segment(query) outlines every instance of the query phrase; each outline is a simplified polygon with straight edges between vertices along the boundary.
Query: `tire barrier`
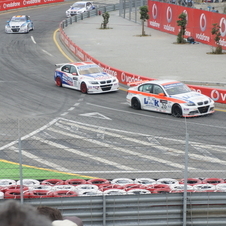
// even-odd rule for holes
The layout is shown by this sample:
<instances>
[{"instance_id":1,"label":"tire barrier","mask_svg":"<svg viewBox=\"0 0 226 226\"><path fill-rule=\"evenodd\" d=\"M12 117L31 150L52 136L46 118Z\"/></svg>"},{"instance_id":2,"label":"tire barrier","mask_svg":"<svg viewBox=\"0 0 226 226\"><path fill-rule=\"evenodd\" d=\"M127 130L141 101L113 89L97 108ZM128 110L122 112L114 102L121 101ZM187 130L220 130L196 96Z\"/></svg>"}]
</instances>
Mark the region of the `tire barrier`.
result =
<instances>
[{"instance_id":1,"label":"tire barrier","mask_svg":"<svg viewBox=\"0 0 226 226\"><path fill-rule=\"evenodd\" d=\"M215 191L216 190L216 186L212 184L198 184L193 186L196 191L202 191L200 190L209 191Z\"/></svg>"},{"instance_id":2,"label":"tire barrier","mask_svg":"<svg viewBox=\"0 0 226 226\"><path fill-rule=\"evenodd\" d=\"M162 179L158 179L157 182L157 183L162 184L175 184L179 183L178 180L170 178L160 178Z\"/></svg>"},{"instance_id":3,"label":"tire barrier","mask_svg":"<svg viewBox=\"0 0 226 226\"><path fill-rule=\"evenodd\" d=\"M53 197L74 197L78 196L78 193L74 191L70 190L56 190L58 191L53 191Z\"/></svg>"},{"instance_id":4,"label":"tire barrier","mask_svg":"<svg viewBox=\"0 0 226 226\"><path fill-rule=\"evenodd\" d=\"M123 189L123 186L122 185L114 184L101 184L100 186L99 184L99 189L100 191L104 191L110 189L115 189L115 188L119 189Z\"/></svg>"},{"instance_id":5,"label":"tire barrier","mask_svg":"<svg viewBox=\"0 0 226 226\"><path fill-rule=\"evenodd\" d=\"M31 190L33 191L29 191L30 198L49 198L53 197L53 192L48 190Z\"/></svg>"},{"instance_id":6,"label":"tire barrier","mask_svg":"<svg viewBox=\"0 0 226 226\"><path fill-rule=\"evenodd\" d=\"M92 191L86 190L80 190L78 193L79 196L98 196L103 195L103 192L99 190L90 190Z\"/></svg>"},{"instance_id":7,"label":"tire barrier","mask_svg":"<svg viewBox=\"0 0 226 226\"><path fill-rule=\"evenodd\" d=\"M216 186L216 190L219 191L225 192L226 190L226 183L220 183L216 185L214 186Z\"/></svg>"},{"instance_id":8,"label":"tire barrier","mask_svg":"<svg viewBox=\"0 0 226 226\"><path fill-rule=\"evenodd\" d=\"M16 185L16 181L15 180L7 179L1 179L0 182L0 186L5 186Z\"/></svg>"},{"instance_id":9,"label":"tire barrier","mask_svg":"<svg viewBox=\"0 0 226 226\"><path fill-rule=\"evenodd\" d=\"M165 193L184 193L184 179L180 179L178 180L170 178L163 178L156 180L149 178L138 178L133 180L128 178L117 178L110 181L106 179L97 178L88 180L80 179L70 179L65 181L58 179L49 179L41 181L30 179L23 179L23 185L22 190L24 199L33 198L67 197L85 196L108 195L119 195L134 194L134 195ZM187 192L226 192L226 181L221 178L206 178L202 179L198 178L187 178ZM20 181L17 181L9 179L2 179L0 182L0 199L21 199L21 188Z\"/></svg>"},{"instance_id":10,"label":"tire barrier","mask_svg":"<svg viewBox=\"0 0 226 226\"><path fill-rule=\"evenodd\" d=\"M202 183L202 180L198 178L188 178L187 180L187 184L192 185L198 184ZM184 179L181 179L179 182L179 184L184 184Z\"/></svg>"},{"instance_id":11,"label":"tire barrier","mask_svg":"<svg viewBox=\"0 0 226 226\"><path fill-rule=\"evenodd\" d=\"M64 185L65 182L63 180L59 179L48 179L43 181L42 180L41 185L48 185L52 186L57 185Z\"/></svg>"},{"instance_id":12,"label":"tire barrier","mask_svg":"<svg viewBox=\"0 0 226 226\"><path fill-rule=\"evenodd\" d=\"M87 184L87 181L83 179L70 179L65 181L65 185L76 185L74 186L82 184Z\"/></svg>"},{"instance_id":13,"label":"tire barrier","mask_svg":"<svg viewBox=\"0 0 226 226\"><path fill-rule=\"evenodd\" d=\"M157 194L164 193L170 193L171 191L171 189L169 188L156 188L158 189L153 189L155 190L151 193Z\"/></svg>"},{"instance_id":14,"label":"tire barrier","mask_svg":"<svg viewBox=\"0 0 226 226\"><path fill-rule=\"evenodd\" d=\"M111 182L109 180L105 179L97 178L99 179L91 179L86 182L93 184L94 184L98 186L102 184L108 184Z\"/></svg>"},{"instance_id":15,"label":"tire barrier","mask_svg":"<svg viewBox=\"0 0 226 226\"><path fill-rule=\"evenodd\" d=\"M142 184L125 184L127 185L123 185L123 189L126 191L128 191L132 189L136 189L134 188L139 189L137 188L142 189L146 188L146 186Z\"/></svg>"},{"instance_id":16,"label":"tire barrier","mask_svg":"<svg viewBox=\"0 0 226 226\"><path fill-rule=\"evenodd\" d=\"M11 190L7 190L5 193L4 198L7 199L21 199L21 194L20 189L9 189ZM30 192L28 190L24 190L26 191L23 191L23 198L27 199L30 198Z\"/></svg>"},{"instance_id":17,"label":"tire barrier","mask_svg":"<svg viewBox=\"0 0 226 226\"><path fill-rule=\"evenodd\" d=\"M32 179L23 179L22 182L22 184L29 187L37 185L40 185L40 182L38 180ZM15 183L18 185L20 185L20 180L19 180Z\"/></svg>"},{"instance_id":18,"label":"tire barrier","mask_svg":"<svg viewBox=\"0 0 226 226\"><path fill-rule=\"evenodd\" d=\"M125 195L128 193L124 190L115 188L116 189L109 189L104 191L103 194L106 195Z\"/></svg>"},{"instance_id":19,"label":"tire barrier","mask_svg":"<svg viewBox=\"0 0 226 226\"><path fill-rule=\"evenodd\" d=\"M125 185L126 184L132 184L135 182L131 179L127 178L118 178L114 179L110 182L113 184Z\"/></svg>"},{"instance_id":20,"label":"tire barrier","mask_svg":"<svg viewBox=\"0 0 226 226\"><path fill-rule=\"evenodd\" d=\"M56 185L52 187L53 192L54 191L61 190L70 190L74 191L75 190L75 186L71 185Z\"/></svg>"},{"instance_id":21,"label":"tire barrier","mask_svg":"<svg viewBox=\"0 0 226 226\"><path fill-rule=\"evenodd\" d=\"M184 184L172 184L174 185L170 185L170 187L172 191L175 190L184 190L184 186L185 188ZM187 190L194 190L194 187L190 185L187 185Z\"/></svg>"},{"instance_id":22,"label":"tire barrier","mask_svg":"<svg viewBox=\"0 0 226 226\"><path fill-rule=\"evenodd\" d=\"M136 183L148 185L146 184L156 184L156 180L149 178L138 178L133 181Z\"/></svg>"},{"instance_id":23,"label":"tire barrier","mask_svg":"<svg viewBox=\"0 0 226 226\"><path fill-rule=\"evenodd\" d=\"M150 191L145 189L134 188L129 190L128 189L127 194L141 195L144 194L150 194L151 192Z\"/></svg>"},{"instance_id":24,"label":"tire barrier","mask_svg":"<svg viewBox=\"0 0 226 226\"><path fill-rule=\"evenodd\" d=\"M207 184L214 184L215 185L221 183L225 183L225 180L220 178L208 178L204 179L202 183Z\"/></svg>"},{"instance_id":25,"label":"tire barrier","mask_svg":"<svg viewBox=\"0 0 226 226\"><path fill-rule=\"evenodd\" d=\"M48 185L33 185L35 186L31 186L27 187L29 188L29 191L36 190L46 190L51 191L52 190L52 186Z\"/></svg>"},{"instance_id":26,"label":"tire barrier","mask_svg":"<svg viewBox=\"0 0 226 226\"><path fill-rule=\"evenodd\" d=\"M95 191L99 190L98 186L97 185L87 184L80 184L82 185L78 185L75 187L75 191L79 192L77 193L84 191Z\"/></svg>"}]
</instances>

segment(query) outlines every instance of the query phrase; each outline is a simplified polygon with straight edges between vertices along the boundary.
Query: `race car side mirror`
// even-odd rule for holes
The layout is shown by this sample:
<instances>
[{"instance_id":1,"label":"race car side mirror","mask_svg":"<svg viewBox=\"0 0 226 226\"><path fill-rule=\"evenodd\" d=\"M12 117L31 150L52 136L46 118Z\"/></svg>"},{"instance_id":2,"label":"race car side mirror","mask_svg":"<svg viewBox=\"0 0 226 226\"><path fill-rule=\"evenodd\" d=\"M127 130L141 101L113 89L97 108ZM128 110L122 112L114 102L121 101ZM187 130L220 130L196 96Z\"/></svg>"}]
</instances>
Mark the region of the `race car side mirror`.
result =
<instances>
[{"instance_id":1,"label":"race car side mirror","mask_svg":"<svg viewBox=\"0 0 226 226\"><path fill-rule=\"evenodd\" d=\"M78 74L74 72L74 73L71 74L73 75L78 75Z\"/></svg>"},{"instance_id":2,"label":"race car side mirror","mask_svg":"<svg viewBox=\"0 0 226 226\"><path fill-rule=\"evenodd\" d=\"M164 93L160 93L157 95L161 96L165 96L165 94Z\"/></svg>"}]
</instances>

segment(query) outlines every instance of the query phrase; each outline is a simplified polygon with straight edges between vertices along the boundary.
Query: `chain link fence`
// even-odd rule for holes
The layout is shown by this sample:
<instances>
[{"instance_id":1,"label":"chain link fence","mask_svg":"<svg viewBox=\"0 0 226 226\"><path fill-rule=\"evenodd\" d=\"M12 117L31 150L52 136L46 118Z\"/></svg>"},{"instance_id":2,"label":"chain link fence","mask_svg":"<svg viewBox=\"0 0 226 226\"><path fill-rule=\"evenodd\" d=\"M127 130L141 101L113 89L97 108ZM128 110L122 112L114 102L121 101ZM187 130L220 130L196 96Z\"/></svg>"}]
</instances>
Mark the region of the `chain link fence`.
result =
<instances>
[{"instance_id":1,"label":"chain link fence","mask_svg":"<svg viewBox=\"0 0 226 226\"><path fill-rule=\"evenodd\" d=\"M0 141L1 145L0 160L1 179L12 179L19 180L21 177L41 180L53 178L59 178L64 180L72 178L104 178L108 179L121 178L151 178L155 179L164 178L171 178L180 179L184 177L186 156L188 156L188 169L187 173L188 177L194 177L201 178L206 177L225 178L226 161L225 152L225 129L218 126L214 128L206 124L196 124L195 120L189 119L183 119L146 117L145 125L141 116L127 115L123 115L121 123L116 123L112 120L99 118L85 117L81 120L77 120L72 118L59 118L51 119L47 118L31 119L0 119ZM208 117L206 117L206 122L208 122Z\"/></svg>"}]
</instances>

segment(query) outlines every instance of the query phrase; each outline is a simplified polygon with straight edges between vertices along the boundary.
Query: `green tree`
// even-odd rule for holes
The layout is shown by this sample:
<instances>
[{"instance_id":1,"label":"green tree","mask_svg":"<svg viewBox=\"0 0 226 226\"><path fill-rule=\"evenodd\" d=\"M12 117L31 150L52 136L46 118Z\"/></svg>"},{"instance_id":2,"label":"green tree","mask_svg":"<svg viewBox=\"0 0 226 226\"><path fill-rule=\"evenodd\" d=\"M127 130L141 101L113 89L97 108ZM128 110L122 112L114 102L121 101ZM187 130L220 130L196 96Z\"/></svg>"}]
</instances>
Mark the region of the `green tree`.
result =
<instances>
[{"instance_id":1,"label":"green tree","mask_svg":"<svg viewBox=\"0 0 226 226\"><path fill-rule=\"evenodd\" d=\"M140 9L140 18L142 21L142 36L145 36L144 26L144 22L149 19L148 8L147 6L141 6Z\"/></svg>"},{"instance_id":2,"label":"green tree","mask_svg":"<svg viewBox=\"0 0 226 226\"><path fill-rule=\"evenodd\" d=\"M107 12L106 12L102 14L103 20L104 18L102 25L101 23L101 28L106 29L107 27L107 25L109 21L110 14Z\"/></svg>"},{"instance_id":3,"label":"green tree","mask_svg":"<svg viewBox=\"0 0 226 226\"><path fill-rule=\"evenodd\" d=\"M185 43L186 41L185 42L184 37L186 29L187 21L186 16L186 12L185 14L184 12L180 14L178 18L180 19L178 20L177 21L177 25L180 26L180 30L177 36L177 43Z\"/></svg>"},{"instance_id":4,"label":"green tree","mask_svg":"<svg viewBox=\"0 0 226 226\"><path fill-rule=\"evenodd\" d=\"M216 23L214 23L213 26L211 33L211 34L215 36L214 39L216 43L217 46L216 47L214 51L213 52L213 53L218 54L222 54L222 46L220 44L220 37L221 35L220 30L220 26Z\"/></svg>"}]
</instances>

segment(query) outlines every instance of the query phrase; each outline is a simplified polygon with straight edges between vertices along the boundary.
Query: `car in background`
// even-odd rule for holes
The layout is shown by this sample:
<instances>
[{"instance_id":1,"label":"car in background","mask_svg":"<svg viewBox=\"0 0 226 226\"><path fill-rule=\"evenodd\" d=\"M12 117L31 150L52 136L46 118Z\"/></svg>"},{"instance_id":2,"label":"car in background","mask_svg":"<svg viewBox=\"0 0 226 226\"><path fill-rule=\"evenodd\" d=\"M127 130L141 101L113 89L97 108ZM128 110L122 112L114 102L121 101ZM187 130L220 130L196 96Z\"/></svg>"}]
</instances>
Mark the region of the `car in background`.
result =
<instances>
[{"instance_id":1,"label":"car in background","mask_svg":"<svg viewBox=\"0 0 226 226\"><path fill-rule=\"evenodd\" d=\"M60 87L65 87L70 88L81 91L82 93L86 93L90 94L95 93L103 93L115 91L119 90L119 83L118 79L114 76L104 72L103 69L96 64L92 62L76 62L74 63L68 63L56 64L57 67L55 71L54 78L56 85Z\"/></svg>"},{"instance_id":2,"label":"car in background","mask_svg":"<svg viewBox=\"0 0 226 226\"><path fill-rule=\"evenodd\" d=\"M18 15L14 16L9 20L5 26L5 32L8 33L29 33L29 31L34 30L34 26L33 21L31 21L30 17L26 15Z\"/></svg>"},{"instance_id":3,"label":"car in background","mask_svg":"<svg viewBox=\"0 0 226 226\"><path fill-rule=\"evenodd\" d=\"M90 11L96 8L93 3L92 1L78 1L80 2L76 2L71 6L70 7L66 12L66 17L70 17L76 15L89 11Z\"/></svg>"},{"instance_id":4,"label":"car in background","mask_svg":"<svg viewBox=\"0 0 226 226\"><path fill-rule=\"evenodd\" d=\"M137 109L141 109L160 112L164 113L171 114L176 117L191 117L211 114L214 113L214 101L209 97L200 93L191 90L188 86L181 82L173 80L151 80L153 81L136 82L129 84L131 87L127 90L127 94L126 98L127 102L132 108Z\"/></svg>"}]
</instances>

